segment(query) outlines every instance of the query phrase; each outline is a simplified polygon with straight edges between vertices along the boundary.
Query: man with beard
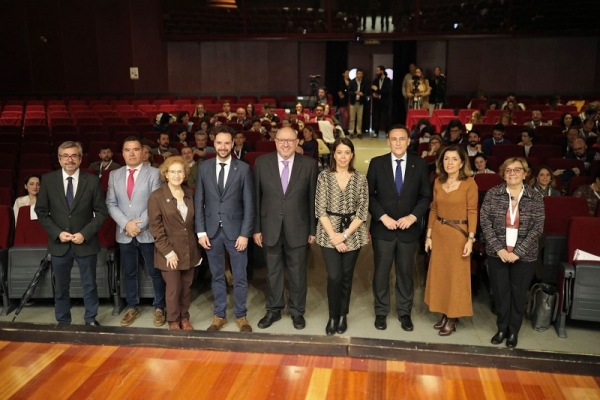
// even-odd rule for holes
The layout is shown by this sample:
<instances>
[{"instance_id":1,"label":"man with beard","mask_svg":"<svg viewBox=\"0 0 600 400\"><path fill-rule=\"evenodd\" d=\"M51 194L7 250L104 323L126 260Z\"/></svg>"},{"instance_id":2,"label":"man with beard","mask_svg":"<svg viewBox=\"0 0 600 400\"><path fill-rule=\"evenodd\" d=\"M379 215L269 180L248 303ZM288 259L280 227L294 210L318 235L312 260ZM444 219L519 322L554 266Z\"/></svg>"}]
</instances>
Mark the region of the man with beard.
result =
<instances>
[{"instance_id":1,"label":"man with beard","mask_svg":"<svg viewBox=\"0 0 600 400\"><path fill-rule=\"evenodd\" d=\"M89 165L89 169L92 170L101 178L104 171L108 171L120 168L122 166L112 161L113 154L110 146L106 145L101 147L99 154L99 157L101 161L97 161Z\"/></svg>"},{"instance_id":2,"label":"man with beard","mask_svg":"<svg viewBox=\"0 0 600 400\"><path fill-rule=\"evenodd\" d=\"M160 133L158 140L157 138L158 147L152 150L152 154L156 154L161 155L166 159L172 155L180 155L177 149L170 146L170 139L168 133Z\"/></svg>"},{"instance_id":3,"label":"man with beard","mask_svg":"<svg viewBox=\"0 0 600 400\"><path fill-rule=\"evenodd\" d=\"M214 299L214 319L207 331L219 331L227 324L226 312L227 304L227 285L225 277L225 251L229 254L234 280L235 320L240 332L252 332L246 317L247 285L247 248L249 238L252 234L254 219L254 191L252 175L249 165L231 156L233 145L233 134L228 126L219 126L216 131L215 144L217 156L202 163L199 168L195 191L195 224L199 244L206 250L212 277L212 287Z\"/></svg>"},{"instance_id":4,"label":"man with beard","mask_svg":"<svg viewBox=\"0 0 600 400\"><path fill-rule=\"evenodd\" d=\"M482 148L480 142L480 135L478 131L472 130L469 132L468 139L468 146L466 147L468 155L469 156L474 156L479 153L482 153Z\"/></svg>"},{"instance_id":5,"label":"man with beard","mask_svg":"<svg viewBox=\"0 0 600 400\"><path fill-rule=\"evenodd\" d=\"M376 76L372 83L371 89L372 89L373 106L372 111L372 123L373 133L372 137L374 138L378 137L381 122L383 121L383 129L386 133L389 128L390 95L392 82L387 76L384 65L379 65L376 69Z\"/></svg>"}]
</instances>

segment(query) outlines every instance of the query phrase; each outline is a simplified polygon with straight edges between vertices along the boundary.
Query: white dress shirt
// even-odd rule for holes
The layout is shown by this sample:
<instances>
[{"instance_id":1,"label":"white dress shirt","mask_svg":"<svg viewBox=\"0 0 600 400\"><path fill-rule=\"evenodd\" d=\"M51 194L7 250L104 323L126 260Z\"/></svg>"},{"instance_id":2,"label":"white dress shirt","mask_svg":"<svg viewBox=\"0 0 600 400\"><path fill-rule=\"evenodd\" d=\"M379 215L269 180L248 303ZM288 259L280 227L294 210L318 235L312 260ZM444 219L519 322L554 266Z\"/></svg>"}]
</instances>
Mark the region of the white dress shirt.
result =
<instances>
[{"instance_id":1,"label":"white dress shirt","mask_svg":"<svg viewBox=\"0 0 600 400\"><path fill-rule=\"evenodd\" d=\"M295 157L294 153L289 159L285 160L278 153L277 156L279 172L280 177L281 177L284 167L283 161L288 161L289 176L288 177L288 183L289 185L290 181L292 170L293 165Z\"/></svg>"},{"instance_id":2,"label":"white dress shirt","mask_svg":"<svg viewBox=\"0 0 600 400\"><path fill-rule=\"evenodd\" d=\"M73 178L72 182L73 186L73 194L74 198L76 197L78 184L80 173L80 169L78 168L73 175L69 175L64 171L66 170L62 169L62 172L64 191L66 197L66 195L68 184L68 179L67 181L68 176Z\"/></svg>"}]
</instances>

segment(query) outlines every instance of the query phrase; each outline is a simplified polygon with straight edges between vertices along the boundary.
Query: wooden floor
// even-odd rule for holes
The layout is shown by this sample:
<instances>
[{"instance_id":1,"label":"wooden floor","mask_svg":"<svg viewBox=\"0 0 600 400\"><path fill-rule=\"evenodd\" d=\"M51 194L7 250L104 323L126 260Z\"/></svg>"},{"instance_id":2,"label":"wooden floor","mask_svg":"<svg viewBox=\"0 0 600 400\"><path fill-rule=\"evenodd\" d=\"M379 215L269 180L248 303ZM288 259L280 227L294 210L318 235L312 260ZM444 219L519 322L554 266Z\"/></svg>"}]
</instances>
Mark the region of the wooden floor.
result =
<instances>
[{"instance_id":1,"label":"wooden floor","mask_svg":"<svg viewBox=\"0 0 600 400\"><path fill-rule=\"evenodd\" d=\"M314 356L293 356L287 355L105 346L0 342L0 399L176 399L344 399L485 399L600 399L600 377L556 374L423 364L407 362Z\"/></svg>"}]
</instances>

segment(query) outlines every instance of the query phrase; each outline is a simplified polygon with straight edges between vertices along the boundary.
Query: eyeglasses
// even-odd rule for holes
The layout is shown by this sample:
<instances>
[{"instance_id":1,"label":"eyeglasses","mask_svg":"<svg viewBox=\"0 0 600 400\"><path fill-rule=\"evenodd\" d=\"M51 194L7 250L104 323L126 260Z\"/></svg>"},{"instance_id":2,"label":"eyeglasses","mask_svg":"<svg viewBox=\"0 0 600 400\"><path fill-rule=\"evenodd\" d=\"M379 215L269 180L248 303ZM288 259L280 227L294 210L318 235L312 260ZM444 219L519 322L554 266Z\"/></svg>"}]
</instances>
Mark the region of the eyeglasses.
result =
<instances>
[{"instance_id":1,"label":"eyeglasses","mask_svg":"<svg viewBox=\"0 0 600 400\"><path fill-rule=\"evenodd\" d=\"M505 174L510 174L514 172L514 173L518 174L525 169L521 168L514 168L512 169L508 168L506 169L505 170Z\"/></svg>"},{"instance_id":2,"label":"eyeglasses","mask_svg":"<svg viewBox=\"0 0 600 400\"><path fill-rule=\"evenodd\" d=\"M168 170L168 174L169 173L173 175L183 175L185 171L181 170Z\"/></svg>"},{"instance_id":3,"label":"eyeglasses","mask_svg":"<svg viewBox=\"0 0 600 400\"><path fill-rule=\"evenodd\" d=\"M70 159L73 160L77 160L81 157L80 156L79 154L75 154L71 155L63 154L64 155L60 155L60 159L64 161L66 161Z\"/></svg>"},{"instance_id":4,"label":"eyeglasses","mask_svg":"<svg viewBox=\"0 0 600 400\"><path fill-rule=\"evenodd\" d=\"M287 144L292 145L297 139L276 139L277 142L281 144Z\"/></svg>"}]
</instances>

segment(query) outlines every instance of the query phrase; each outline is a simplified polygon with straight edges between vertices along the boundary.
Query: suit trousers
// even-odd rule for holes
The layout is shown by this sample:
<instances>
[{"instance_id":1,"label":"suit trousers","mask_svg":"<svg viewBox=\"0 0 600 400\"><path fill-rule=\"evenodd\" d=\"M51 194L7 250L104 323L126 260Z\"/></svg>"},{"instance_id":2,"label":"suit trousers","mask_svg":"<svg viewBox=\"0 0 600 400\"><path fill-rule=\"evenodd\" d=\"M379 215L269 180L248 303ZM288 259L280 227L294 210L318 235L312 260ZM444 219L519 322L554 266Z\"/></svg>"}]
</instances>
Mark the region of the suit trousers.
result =
<instances>
[{"instance_id":1,"label":"suit trousers","mask_svg":"<svg viewBox=\"0 0 600 400\"><path fill-rule=\"evenodd\" d=\"M384 132L388 133L387 132L390 126L389 119L389 107L387 104L377 100L374 100L373 104L372 119L372 125L374 134L378 136L381 127L383 127Z\"/></svg>"},{"instance_id":2,"label":"suit trousers","mask_svg":"<svg viewBox=\"0 0 600 400\"><path fill-rule=\"evenodd\" d=\"M73 244L71 244L69 250L62 256L52 256L52 265L55 281L55 314L57 322L64 324L71 324L71 315L70 311L71 305L69 290L71 281L71 270L75 261L77 262L80 272L84 295L84 303L85 311L84 318L86 323L90 323L94 321L97 315L99 303L96 279L96 271L97 255L93 255L81 257L77 256L73 250Z\"/></svg>"},{"instance_id":3,"label":"suit trousers","mask_svg":"<svg viewBox=\"0 0 600 400\"><path fill-rule=\"evenodd\" d=\"M414 268L414 257L417 246L417 241L407 242L403 242L397 239L389 241L373 238L374 266L373 289L375 314L378 316L386 316L390 310L390 300L389 283L391 267L393 261L395 265L396 280L395 285L396 306L398 317L411 314L414 292L413 270Z\"/></svg>"},{"instance_id":4,"label":"suit trousers","mask_svg":"<svg viewBox=\"0 0 600 400\"><path fill-rule=\"evenodd\" d=\"M514 263L504 263L500 258L488 256L488 271L491 289L492 289L496 307L497 321L497 326L499 331L517 335L521 327L525 309L526 296L535 271L536 262L526 262L518 260Z\"/></svg>"},{"instance_id":5,"label":"suit trousers","mask_svg":"<svg viewBox=\"0 0 600 400\"><path fill-rule=\"evenodd\" d=\"M284 270L287 270L288 276L289 297L288 302L288 310L292 316L302 316L305 312L307 288L307 245L291 247L286 240L283 226L279 238L275 246L264 246L265 256L268 272L267 283L268 291L267 302L266 306L268 311L280 311L285 307L284 298Z\"/></svg>"},{"instance_id":6,"label":"suit trousers","mask_svg":"<svg viewBox=\"0 0 600 400\"><path fill-rule=\"evenodd\" d=\"M138 262L140 253L141 254L143 262L152 281L154 292L154 296L153 308L165 309L165 283L160 270L154 268L154 243L139 243L137 239L133 238L131 242L125 244L119 242L121 261L121 266L123 269L124 281L126 293L126 306L129 308L138 308L139 304L139 298L138 293L139 289L138 274L139 269Z\"/></svg>"},{"instance_id":7,"label":"suit trousers","mask_svg":"<svg viewBox=\"0 0 600 400\"><path fill-rule=\"evenodd\" d=\"M215 236L210 239L211 248L206 251L207 256L212 277L211 282L214 300L214 315L222 318L226 318L227 300L227 287L225 275L225 250L229 254L234 283L235 317L240 318L246 316L247 312L246 306L248 289L247 272L248 257L247 248L240 252L235 249L235 240L229 240L223 232L222 228L219 228Z\"/></svg>"},{"instance_id":8,"label":"suit trousers","mask_svg":"<svg viewBox=\"0 0 600 400\"><path fill-rule=\"evenodd\" d=\"M362 134L362 127L363 113L364 105L359 103L353 104L350 105L350 119L348 131L352 134L355 132L358 134Z\"/></svg>"},{"instance_id":9,"label":"suit trousers","mask_svg":"<svg viewBox=\"0 0 600 400\"><path fill-rule=\"evenodd\" d=\"M328 276L327 281L327 291L329 311L329 318L335 318L349 314L349 306L351 294L354 270L361 249L341 253L334 248L321 247Z\"/></svg>"},{"instance_id":10,"label":"suit trousers","mask_svg":"<svg viewBox=\"0 0 600 400\"><path fill-rule=\"evenodd\" d=\"M194 277L195 270L193 267L186 270L179 270L161 271L161 274L166 284L166 316L168 322L176 322L181 320L190 318L189 310L191 302L191 288Z\"/></svg>"}]
</instances>

